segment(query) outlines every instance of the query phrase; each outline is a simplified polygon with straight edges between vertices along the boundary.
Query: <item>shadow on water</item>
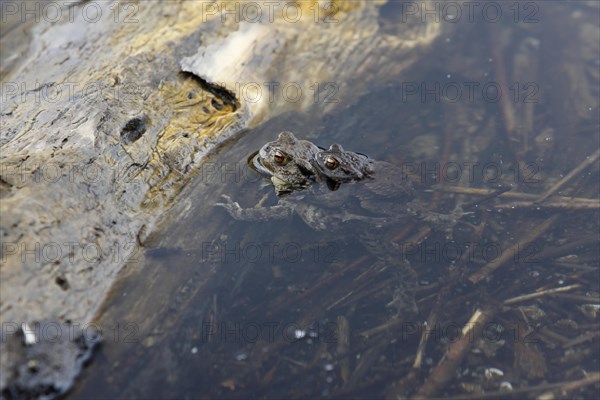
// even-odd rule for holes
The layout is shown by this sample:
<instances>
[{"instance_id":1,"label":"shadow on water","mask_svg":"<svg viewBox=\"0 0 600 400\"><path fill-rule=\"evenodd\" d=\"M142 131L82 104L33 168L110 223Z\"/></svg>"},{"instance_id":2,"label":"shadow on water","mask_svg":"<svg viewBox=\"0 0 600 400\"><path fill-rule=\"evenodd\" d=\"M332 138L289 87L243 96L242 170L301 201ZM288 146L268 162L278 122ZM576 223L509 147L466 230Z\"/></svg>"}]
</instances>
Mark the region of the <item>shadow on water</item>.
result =
<instances>
[{"instance_id":1,"label":"shadow on water","mask_svg":"<svg viewBox=\"0 0 600 400\"><path fill-rule=\"evenodd\" d=\"M75 398L313 397L392 397L419 389L420 394L433 396L436 383L424 384L431 369L444 382L446 394L462 395L538 386L539 393L555 388L548 384L582 380L585 371L598 373L598 322L598 210L583 200L598 197L598 164L587 167L558 193L579 198L576 202L562 197L541 205L531 202L598 149L598 115L585 119L572 116L571 102L557 97L556 88L569 86L553 80L558 70L576 68L568 63L524 72L521 57L527 57L530 64L541 65L550 55L544 44L549 40L566 40L544 24L502 32L515 43L503 51L511 81L521 74L546 92L532 111L524 101L511 104L520 128L533 126L516 149L505 137L506 116L498 103L477 92L475 101L444 102L408 96L405 83L377 89L322 119L305 114L285 114L241 135L206 162L165 218L159 230L129 264L97 319L104 332L104 344L70 397ZM282 220L258 222L234 221L223 209L214 207L226 193L245 207L276 204L272 186L246 165L247 156L285 129L325 147L335 141L375 158L410 167L423 202L447 213L457 203L474 205L449 236L412 222L388 228L385 236L400 246L418 274L418 317L406 320L394 319L387 305L394 289L393 272L379 266L358 240L353 227L341 233L312 231L298 216ZM471 81L474 76L487 82L499 79L487 43L467 44L474 35L487 36L489 27L469 26L459 29L452 46L406 74L417 82ZM460 332L478 308L485 314L464 349L458 348ZM449 349L463 352L454 366L439 362ZM559 287L568 289L530 300L519 296ZM551 25L559 22L561 12L577 10L554 5L554 14L546 13ZM510 186L512 191L499 197L480 190ZM441 184L466 190L432 193L432 187ZM424 352L418 346L422 333L428 329L430 336ZM444 166L472 168L473 175ZM587 77L598 94L599 78ZM579 90L571 87L562 94L567 97ZM577 29L575 21L563 29ZM453 379L457 367L462 377Z\"/></svg>"}]
</instances>

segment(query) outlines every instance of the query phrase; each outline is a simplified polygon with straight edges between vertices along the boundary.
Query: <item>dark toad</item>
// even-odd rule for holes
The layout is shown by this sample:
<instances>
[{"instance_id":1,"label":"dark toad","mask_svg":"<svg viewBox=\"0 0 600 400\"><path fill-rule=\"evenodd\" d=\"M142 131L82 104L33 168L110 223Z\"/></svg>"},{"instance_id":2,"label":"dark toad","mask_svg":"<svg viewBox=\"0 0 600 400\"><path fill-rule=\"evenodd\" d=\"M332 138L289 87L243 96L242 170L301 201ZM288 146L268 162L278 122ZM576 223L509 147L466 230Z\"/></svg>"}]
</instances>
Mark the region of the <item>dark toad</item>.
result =
<instances>
[{"instance_id":1,"label":"dark toad","mask_svg":"<svg viewBox=\"0 0 600 400\"><path fill-rule=\"evenodd\" d=\"M377 258L377 262L394 271L399 278L393 301L388 304L396 308L397 314L405 317L414 316L417 310L415 300L416 274L394 243L384 240L379 228L417 215L416 206L409 206L415 195L412 183L403 176L399 168L389 163L375 161L362 154L344 151L339 145L334 145L327 150L307 145L305 141L299 141L292 134L283 132L276 141L267 143L253 160L254 167L272 180L279 195L286 191L291 193L279 198L277 204L271 207L243 208L228 196L222 195L226 202L216 204L225 208L236 220L261 221L286 218L296 212L312 229L334 233L361 232L357 237L368 251Z\"/></svg>"},{"instance_id":2,"label":"dark toad","mask_svg":"<svg viewBox=\"0 0 600 400\"><path fill-rule=\"evenodd\" d=\"M252 159L251 163L254 169L271 179L277 194L281 194L303 189L311 185L316 178L316 172L313 161L316 153L321 149L309 141L305 140L299 140L290 132L285 131L280 133L277 140L265 144Z\"/></svg>"},{"instance_id":3,"label":"dark toad","mask_svg":"<svg viewBox=\"0 0 600 400\"><path fill-rule=\"evenodd\" d=\"M373 160L362 154L344 150L340 144L332 144L328 150L320 150L315 156L315 166L320 177L333 190L337 189L342 183L353 183L360 182L363 188L357 197L362 210L361 214L370 213L379 217L387 216L389 222L411 216L430 223L437 230L451 231L458 220L465 214L459 205L451 214L442 214L425 209L421 200L415 197L415 191L411 180L402 168L387 162Z\"/></svg>"}]
</instances>

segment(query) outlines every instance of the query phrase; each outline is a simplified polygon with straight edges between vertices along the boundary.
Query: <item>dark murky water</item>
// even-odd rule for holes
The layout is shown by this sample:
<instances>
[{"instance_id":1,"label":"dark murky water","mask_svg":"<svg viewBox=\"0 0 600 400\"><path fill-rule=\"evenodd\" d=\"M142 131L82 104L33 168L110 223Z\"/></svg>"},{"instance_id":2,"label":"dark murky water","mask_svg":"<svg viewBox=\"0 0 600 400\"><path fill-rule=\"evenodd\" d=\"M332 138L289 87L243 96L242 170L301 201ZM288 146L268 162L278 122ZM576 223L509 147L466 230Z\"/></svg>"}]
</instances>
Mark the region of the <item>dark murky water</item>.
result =
<instances>
[{"instance_id":1,"label":"dark murky water","mask_svg":"<svg viewBox=\"0 0 600 400\"><path fill-rule=\"evenodd\" d=\"M372 269L375 260L357 239L361 232L313 232L299 217L258 223L234 221L224 210L213 206L224 192L248 208L266 196L266 205L276 203L272 187L246 165L247 156L285 129L325 147L336 141L353 150L412 169L423 201L441 212L451 210L457 202L469 204L483 196L472 194L430 193L434 185L487 189L510 185L511 192L540 195L598 149L598 115L599 73L598 9L587 3L530 2L504 6L505 19L495 24L477 17L477 23L463 19L451 37L442 38L429 57L408 72L405 81L385 87L374 87L372 92L326 116L292 113L274 118L223 147L203 167L151 239L129 265L98 319L104 333L104 343L70 398L333 397L389 397L427 386L426 378L478 307L495 309L439 395L460 396L539 386L538 392L515 392L518 398L553 389L542 385L580 380L599 371L598 310L598 210L584 210L583 202L555 198L534 207L527 196L493 198L479 205L455 227L452 239L434 231L419 236L422 225L408 224L390 228L386 235L404 249L419 277L418 318L396 322L386 304L395 286L389 270L380 273ZM582 198L598 198L598 162L567 181L557 194ZM426 320L433 323L422 366L409 375ZM580 285L561 294L525 301L503 302L517 296L571 285ZM489 281L472 278L480 269L495 262L503 265L488 275ZM598 381L570 394L588 398L598 391Z\"/></svg>"}]
</instances>

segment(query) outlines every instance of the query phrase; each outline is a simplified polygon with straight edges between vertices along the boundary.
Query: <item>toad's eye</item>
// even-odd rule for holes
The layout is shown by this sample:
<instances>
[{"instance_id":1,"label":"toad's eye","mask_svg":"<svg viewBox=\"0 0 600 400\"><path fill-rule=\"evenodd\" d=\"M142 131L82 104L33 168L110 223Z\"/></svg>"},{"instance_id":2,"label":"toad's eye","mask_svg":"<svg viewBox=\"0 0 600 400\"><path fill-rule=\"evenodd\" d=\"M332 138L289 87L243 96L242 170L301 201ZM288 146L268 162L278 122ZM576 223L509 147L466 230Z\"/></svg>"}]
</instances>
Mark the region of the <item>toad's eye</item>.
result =
<instances>
[{"instance_id":1,"label":"toad's eye","mask_svg":"<svg viewBox=\"0 0 600 400\"><path fill-rule=\"evenodd\" d=\"M286 156L285 155L282 151L278 150L276 152L275 150L274 159L275 163L279 165L285 165L286 160Z\"/></svg>"},{"instance_id":2,"label":"toad's eye","mask_svg":"<svg viewBox=\"0 0 600 400\"><path fill-rule=\"evenodd\" d=\"M325 165L328 169L332 170L338 167L339 163L335 157L329 156L325 161Z\"/></svg>"}]
</instances>

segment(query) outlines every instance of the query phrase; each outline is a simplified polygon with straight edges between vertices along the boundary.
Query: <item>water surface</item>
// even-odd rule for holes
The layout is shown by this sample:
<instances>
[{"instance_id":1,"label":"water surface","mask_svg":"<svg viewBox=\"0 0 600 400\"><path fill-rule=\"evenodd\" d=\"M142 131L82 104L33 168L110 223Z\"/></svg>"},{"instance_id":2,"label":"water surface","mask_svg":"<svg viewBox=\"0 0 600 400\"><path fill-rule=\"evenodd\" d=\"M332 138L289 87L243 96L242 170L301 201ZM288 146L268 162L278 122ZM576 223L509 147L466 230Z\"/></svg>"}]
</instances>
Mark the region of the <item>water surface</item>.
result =
<instances>
[{"instance_id":1,"label":"water surface","mask_svg":"<svg viewBox=\"0 0 600 400\"><path fill-rule=\"evenodd\" d=\"M492 316L472 340L468 351L438 395L455 396L522 388L514 396L527 397L555 388L545 384L582 380L588 374L598 373L598 295L598 207L584 210L581 201L553 197L534 207L524 194L541 195L598 149L598 110L599 76L598 9L585 2L514 3L520 14L505 4L506 18L497 23L478 17L472 23L465 18L402 81L372 90L326 115L292 112L273 118L227 143L205 163L154 234L125 269L122 278L98 317L105 334L103 346L70 397L74 398L325 397L382 397L408 393L428 385L427 377L478 307L494 309ZM356 225L334 232L316 232L298 217L257 223L233 220L223 209L214 206L226 193L245 207L278 202L271 185L246 165L247 156L285 129L325 147L334 142L376 158L408 167L416 180L420 198L438 212L448 212L458 203L472 205L484 196L430 191L435 187L478 189L510 188L517 197L491 198L474 206L452 233L423 231L428 226L412 222L388 228L384 237L402 247L419 276L418 317L399 321L386 305L394 288L394 271L376 268L376 260L361 243ZM559 196L598 199L598 162L578 173L557 192ZM425 321L434 322L422 364L410 374ZM520 301L517 296L578 284L564 293ZM487 265L502 260L502 266L480 279L473 277ZM598 389L598 381L571 393L588 398Z\"/></svg>"}]
</instances>

